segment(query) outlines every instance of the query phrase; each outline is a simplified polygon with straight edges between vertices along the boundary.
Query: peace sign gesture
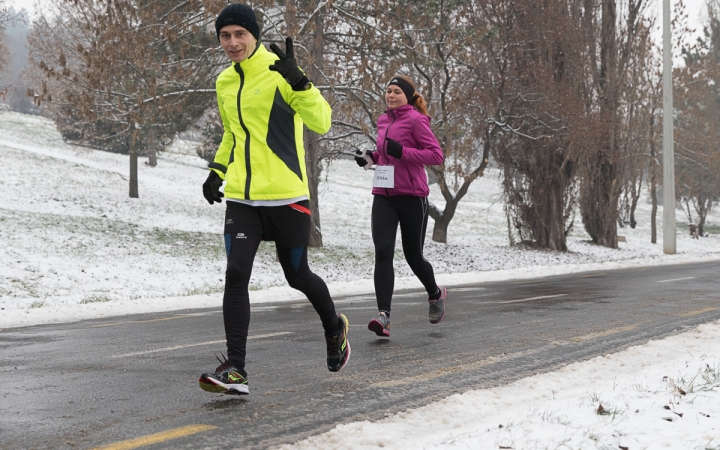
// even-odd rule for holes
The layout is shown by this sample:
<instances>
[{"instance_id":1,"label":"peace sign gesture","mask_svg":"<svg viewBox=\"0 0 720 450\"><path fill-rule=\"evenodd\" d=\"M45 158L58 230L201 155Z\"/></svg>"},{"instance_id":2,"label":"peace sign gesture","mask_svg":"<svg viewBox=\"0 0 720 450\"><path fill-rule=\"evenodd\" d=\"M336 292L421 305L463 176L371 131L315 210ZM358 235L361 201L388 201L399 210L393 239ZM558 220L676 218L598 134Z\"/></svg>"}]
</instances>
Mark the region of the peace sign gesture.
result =
<instances>
[{"instance_id":1,"label":"peace sign gesture","mask_svg":"<svg viewBox=\"0 0 720 450\"><path fill-rule=\"evenodd\" d=\"M280 58L275 63L269 66L270 70L278 72L293 88L295 90L300 90L309 82L302 71L299 67L295 58L293 41L291 37L286 37L286 51L281 50L275 43L270 44L270 49Z\"/></svg>"}]
</instances>

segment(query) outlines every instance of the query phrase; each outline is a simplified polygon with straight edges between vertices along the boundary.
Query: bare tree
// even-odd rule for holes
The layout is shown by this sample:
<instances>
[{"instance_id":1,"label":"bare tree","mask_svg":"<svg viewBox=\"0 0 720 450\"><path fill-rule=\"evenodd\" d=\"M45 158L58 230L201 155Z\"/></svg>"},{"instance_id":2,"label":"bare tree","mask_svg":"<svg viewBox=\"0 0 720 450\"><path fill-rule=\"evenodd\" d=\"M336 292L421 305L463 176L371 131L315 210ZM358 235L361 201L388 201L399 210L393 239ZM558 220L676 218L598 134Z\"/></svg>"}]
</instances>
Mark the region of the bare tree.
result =
<instances>
[{"instance_id":1,"label":"bare tree","mask_svg":"<svg viewBox=\"0 0 720 450\"><path fill-rule=\"evenodd\" d=\"M704 34L694 46L684 49L685 67L676 70L679 87L677 91L677 125L676 192L690 223L694 223L693 210L697 219L696 225L700 236L703 235L706 218L714 203L720 199L720 153L717 148L720 136L720 49L716 47L720 42L720 3L716 1L708 3L709 21Z\"/></svg>"},{"instance_id":2,"label":"bare tree","mask_svg":"<svg viewBox=\"0 0 720 450\"><path fill-rule=\"evenodd\" d=\"M29 56L40 71L33 94L40 100L54 104L56 111L71 112L82 126L81 140L88 134L101 139L118 139L126 142L130 160L129 197L138 197L137 165L139 152L149 149L150 165L155 164L154 151L157 143L184 129L201 115L214 98L214 78L220 67L221 55L216 49L216 39L209 26L216 13L207 14L202 0L185 0L179 3L171 0L124 0L106 3L93 0L65 0L52 15L39 18L29 39L34 52Z\"/></svg>"},{"instance_id":3,"label":"bare tree","mask_svg":"<svg viewBox=\"0 0 720 450\"><path fill-rule=\"evenodd\" d=\"M0 99L4 99L9 89L9 85L4 83L3 82L2 75L6 72L10 56L8 50L3 41L4 34L4 30L0 27Z\"/></svg>"},{"instance_id":4,"label":"bare tree","mask_svg":"<svg viewBox=\"0 0 720 450\"><path fill-rule=\"evenodd\" d=\"M505 12L497 30L504 43L503 48L509 49L501 120L496 121L503 131L500 142L494 146L494 156L504 170L504 186L510 240L512 244L516 239L542 247L562 251L567 251L566 237L573 225L573 207L575 203L575 175L578 159L585 150L587 141L593 139L595 131L591 117L584 112L583 94L586 89L586 66L583 59L583 22L577 5L563 0L546 0L541 2L522 1L508 4L496 3L493 10Z\"/></svg>"},{"instance_id":5,"label":"bare tree","mask_svg":"<svg viewBox=\"0 0 720 450\"><path fill-rule=\"evenodd\" d=\"M403 40L412 52L407 56L412 62L409 68L411 73L416 73L426 93L430 111L435 117L433 127L445 156L445 163L440 166L432 166L427 168L437 180L439 189L445 201L444 210L431 203L429 213L434 220L432 239L437 242L447 243L448 227L457 209L459 203L466 194L472 182L482 176L488 163L492 139L500 127L488 120L494 111L492 100L486 94L491 79L487 75L487 66L492 63L488 47L477 45L474 26L482 10L474 2L462 0L441 0L422 4L423 11L416 8L402 8L409 13L404 18L408 25L403 32ZM422 17L422 21L412 19Z\"/></svg>"},{"instance_id":6,"label":"bare tree","mask_svg":"<svg viewBox=\"0 0 720 450\"><path fill-rule=\"evenodd\" d=\"M658 158L658 142L661 135L659 111L662 103L662 77L657 75L655 83L650 83L651 88L649 101L646 113L649 119L648 130L648 147L649 151L648 172L648 188L650 192L651 200L651 243L657 243L657 235L658 187L661 180L662 171L659 169L660 165Z\"/></svg>"},{"instance_id":7,"label":"bare tree","mask_svg":"<svg viewBox=\"0 0 720 450\"><path fill-rule=\"evenodd\" d=\"M0 0L0 76L1 76L6 72L10 61L10 54L5 44L5 31L8 26L23 20L21 15L8 7L5 0ZM4 99L10 87L10 83L4 84L2 78L0 77L0 99Z\"/></svg>"},{"instance_id":8,"label":"bare tree","mask_svg":"<svg viewBox=\"0 0 720 450\"><path fill-rule=\"evenodd\" d=\"M302 37L301 42L306 49L305 62L305 72L311 80L322 80L322 76L325 70L327 40L326 39L326 22L329 11L328 3L317 0L298 2L291 0L286 0L286 22L288 26L288 34ZM323 247L320 211L318 201L319 186L323 153L320 141L320 135L306 128L304 129L304 141L306 164L310 194L311 224L309 244L312 247ZM297 19L297 7L296 3L300 3L304 13L302 24Z\"/></svg>"},{"instance_id":9,"label":"bare tree","mask_svg":"<svg viewBox=\"0 0 720 450\"><path fill-rule=\"evenodd\" d=\"M335 74L344 83L332 87L338 101L336 147L375 147L376 119L385 108L382 95L387 81L396 74L403 73L413 78L427 101L434 131L445 154L445 165L428 167L446 202L443 210L431 203L429 214L434 219L433 240L446 243L448 226L471 183L482 174L488 162L491 130L496 127L481 117L487 110L481 78L486 77L484 69L478 69L477 59L488 61L490 57L474 45L473 15L479 11L471 0L438 0L430 2L398 1L349 2L340 7L334 6L347 21L346 32L339 29L329 38L335 50L331 57L336 69Z\"/></svg>"},{"instance_id":10,"label":"bare tree","mask_svg":"<svg viewBox=\"0 0 720 450\"><path fill-rule=\"evenodd\" d=\"M590 99L597 97L597 102L590 103L597 112L597 121L602 131L592 149L582 160L582 176L580 202L583 225L593 241L610 248L617 248L618 205L623 186L624 147L621 141L623 122L627 117L623 112L623 93L630 89L628 68L637 48L638 32L646 4L645 0L626 0L620 9L617 0L585 0L584 7L587 15L588 51L594 84Z\"/></svg>"},{"instance_id":11,"label":"bare tree","mask_svg":"<svg viewBox=\"0 0 720 450\"><path fill-rule=\"evenodd\" d=\"M449 182L445 182L446 170L436 172L444 196L449 200L443 212L433 206L431 213L436 222L433 239L445 242L448 226L457 204L465 194L470 183L481 173L488 160L477 155L484 149L488 153L482 139L488 126L486 121L471 119L476 110L466 104L467 95L473 96L474 80L462 75L471 73L473 69L466 61L458 61L472 52L468 39L462 40L457 38L470 29L466 23L469 1L395 2L380 0L366 2L350 1L319 2L315 0L306 1L266 2L255 5L263 10L264 38L268 42L279 38L285 33L295 35L298 43L301 64L331 103L333 110L333 127L328 135L320 137L306 133L306 146L309 168L318 168L309 174L311 190L319 183L320 161L346 155L353 149L362 147L372 149L375 145L376 119L384 109L382 98L386 82L396 73L407 73L413 77L430 102L430 112L434 117L433 126L440 135L446 134L446 156L454 153ZM319 233L319 222L312 231ZM321 243L319 234L312 241Z\"/></svg>"},{"instance_id":12,"label":"bare tree","mask_svg":"<svg viewBox=\"0 0 720 450\"><path fill-rule=\"evenodd\" d=\"M658 82L661 78L657 70L659 61L657 57L659 49L650 39L650 33L655 24L652 18L641 19L628 64L628 87L621 92L620 112L623 116L618 125L618 144L622 150L624 163L620 165L620 178L622 185L619 209L618 226L622 228L628 225L634 229L636 225L635 212L647 178L650 172L651 157L654 150L650 148L650 138L654 132L654 115L659 104L659 98L657 94Z\"/></svg>"}]
</instances>

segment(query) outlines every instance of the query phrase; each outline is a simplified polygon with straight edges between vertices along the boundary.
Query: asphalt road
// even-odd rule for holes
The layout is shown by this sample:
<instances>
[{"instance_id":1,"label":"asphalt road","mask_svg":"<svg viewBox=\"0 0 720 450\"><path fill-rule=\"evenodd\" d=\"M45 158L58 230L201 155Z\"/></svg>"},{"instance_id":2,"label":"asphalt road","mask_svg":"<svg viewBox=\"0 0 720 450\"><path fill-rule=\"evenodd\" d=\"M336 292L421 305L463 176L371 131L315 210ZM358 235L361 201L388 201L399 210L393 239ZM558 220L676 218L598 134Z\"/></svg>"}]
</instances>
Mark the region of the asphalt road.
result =
<instances>
[{"instance_id":1,"label":"asphalt road","mask_svg":"<svg viewBox=\"0 0 720 450\"><path fill-rule=\"evenodd\" d=\"M466 390L504 385L524 377L684 331L689 327L720 319L720 262L706 263L597 272L545 278L448 287L447 317L439 326L428 323L426 294L420 290L396 292L393 302L391 339L382 339L365 328L376 311L373 296L336 297L337 309L350 317L352 358L342 372L333 375L325 367L325 344L319 320L308 302L253 306L247 366L252 394L240 397L206 393L197 386L198 374L216 368L215 353L225 350L221 310L213 309L137 315L64 324L0 330L0 449L40 448L174 449L261 448L295 441L330 429L337 424L366 419L373 420Z\"/></svg>"}]
</instances>

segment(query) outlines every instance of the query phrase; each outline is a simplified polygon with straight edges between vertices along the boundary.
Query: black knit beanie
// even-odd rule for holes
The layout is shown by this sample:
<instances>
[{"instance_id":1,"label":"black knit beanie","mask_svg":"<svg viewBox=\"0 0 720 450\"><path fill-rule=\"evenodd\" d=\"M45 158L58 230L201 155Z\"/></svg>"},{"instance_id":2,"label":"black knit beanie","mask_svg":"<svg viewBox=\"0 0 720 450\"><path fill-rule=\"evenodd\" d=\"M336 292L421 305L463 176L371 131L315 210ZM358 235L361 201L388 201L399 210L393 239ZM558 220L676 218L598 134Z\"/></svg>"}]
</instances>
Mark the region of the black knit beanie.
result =
<instances>
[{"instance_id":1,"label":"black knit beanie","mask_svg":"<svg viewBox=\"0 0 720 450\"><path fill-rule=\"evenodd\" d=\"M256 40L259 40L260 30L254 11L249 6L242 4L229 4L219 14L215 22L215 26L218 39L221 28L228 25L237 25L241 26L250 32L254 36Z\"/></svg>"},{"instance_id":2,"label":"black knit beanie","mask_svg":"<svg viewBox=\"0 0 720 450\"><path fill-rule=\"evenodd\" d=\"M396 85L402 90L406 97L409 104L413 104L414 102L415 89L412 86L412 85L402 78L398 77L393 77L388 84L388 86L392 85Z\"/></svg>"}]
</instances>

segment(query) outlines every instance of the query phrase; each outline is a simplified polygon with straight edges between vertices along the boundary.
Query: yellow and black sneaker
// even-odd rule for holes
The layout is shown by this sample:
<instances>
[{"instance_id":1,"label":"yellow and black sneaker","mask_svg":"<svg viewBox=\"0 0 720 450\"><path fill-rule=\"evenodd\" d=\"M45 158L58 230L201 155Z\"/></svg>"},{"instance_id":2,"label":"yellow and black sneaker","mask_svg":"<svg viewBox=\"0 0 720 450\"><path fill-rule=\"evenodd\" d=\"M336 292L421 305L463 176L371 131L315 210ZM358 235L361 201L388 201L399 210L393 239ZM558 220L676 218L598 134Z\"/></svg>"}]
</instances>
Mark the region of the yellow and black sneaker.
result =
<instances>
[{"instance_id":1,"label":"yellow and black sneaker","mask_svg":"<svg viewBox=\"0 0 720 450\"><path fill-rule=\"evenodd\" d=\"M339 333L331 336L326 336L327 346L327 363L328 369L332 372L338 372L346 365L350 357L351 351L350 345L347 337L349 330L349 322L347 318L344 314L338 314L338 318L340 325L340 329Z\"/></svg>"},{"instance_id":2,"label":"yellow and black sneaker","mask_svg":"<svg viewBox=\"0 0 720 450\"><path fill-rule=\"evenodd\" d=\"M223 356L223 360L218 359L221 364L216 369L214 373L203 373L199 379L199 384L202 389L209 392L218 393L223 393L231 395L245 395L249 394L249 389L247 375L236 368Z\"/></svg>"}]
</instances>

